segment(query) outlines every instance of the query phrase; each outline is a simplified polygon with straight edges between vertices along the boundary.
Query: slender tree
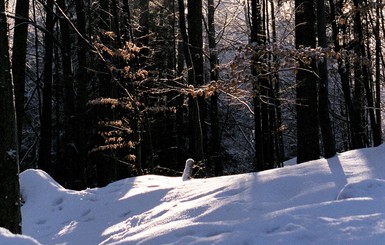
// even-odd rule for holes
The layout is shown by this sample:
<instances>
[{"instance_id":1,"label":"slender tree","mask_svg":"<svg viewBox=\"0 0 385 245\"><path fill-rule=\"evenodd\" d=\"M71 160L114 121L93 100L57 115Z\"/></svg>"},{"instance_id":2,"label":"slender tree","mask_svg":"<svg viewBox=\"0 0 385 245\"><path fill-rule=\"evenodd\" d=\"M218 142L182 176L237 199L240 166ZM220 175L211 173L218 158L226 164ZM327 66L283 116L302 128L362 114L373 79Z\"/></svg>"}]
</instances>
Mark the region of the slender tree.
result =
<instances>
[{"instance_id":1,"label":"slender tree","mask_svg":"<svg viewBox=\"0 0 385 245\"><path fill-rule=\"evenodd\" d=\"M309 61L299 60L300 66L297 72L297 86L296 90L297 94L297 103L296 107L297 115L297 162L300 163L311 160L318 159L320 154L319 141L319 122L318 115L317 92L317 78L314 74L315 68L315 59L309 59ZM315 48L316 44L315 15L313 1L307 0L295 0L295 26L295 43L297 48Z\"/></svg>"},{"instance_id":2,"label":"slender tree","mask_svg":"<svg viewBox=\"0 0 385 245\"><path fill-rule=\"evenodd\" d=\"M354 148L361 148L367 146L368 142L365 130L364 108L365 104L364 90L367 82L368 76L366 68L363 62L365 51L363 47L363 30L361 20L362 22L360 7L361 0L353 0L353 2L355 9L353 17L353 39L350 45L351 45L356 55L356 57L353 61L354 80L353 91L353 108L354 112L353 117L355 118L353 128L354 126L353 143Z\"/></svg>"},{"instance_id":3,"label":"slender tree","mask_svg":"<svg viewBox=\"0 0 385 245\"><path fill-rule=\"evenodd\" d=\"M7 23L4 0L0 0L0 89L0 136L1 134L0 148L0 227L4 227L15 233L21 233L21 223L19 175L19 167L17 135L17 130L16 113L14 97L14 91L11 73L9 51Z\"/></svg>"},{"instance_id":4,"label":"slender tree","mask_svg":"<svg viewBox=\"0 0 385 245\"><path fill-rule=\"evenodd\" d=\"M39 152L38 167L48 172L48 173L52 173L52 160L51 156L52 140L52 85L53 77L52 79L53 48L53 39L54 21L53 17L54 15L53 10L54 4L53 0L47 0L47 4L45 5L46 17L46 23L44 39L44 46L45 50L44 59L43 84L43 96L41 121L40 130L40 137Z\"/></svg>"},{"instance_id":5,"label":"slender tree","mask_svg":"<svg viewBox=\"0 0 385 245\"><path fill-rule=\"evenodd\" d=\"M375 29L374 31L376 40L375 45L375 110L377 122L376 128L374 130L373 128L374 134L378 136L378 141L374 142L374 146L379 146L382 142L382 128L381 123L382 119L381 110L381 65L380 61L382 56L382 52L381 48L382 44L382 40L380 36L380 14L383 10L382 0L381 0L379 1L378 2L379 6L377 6L376 10L376 14Z\"/></svg>"},{"instance_id":6,"label":"slender tree","mask_svg":"<svg viewBox=\"0 0 385 245\"><path fill-rule=\"evenodd\" d=\"M211 138L212 152L211 157L213 161L214 165L214 169L215 175L223 175L223 165L220 158L220 144L219 133L218 110L218 93L215 91L211 98L210 102L211 108ZM214 0L208 0L208 13L207 17L208 21L208 37L210 54L210 81L217 81L219 78L217 49L216 45L216 41L215 16L215 9Z\"/></svg>"},{"instance_id":7,"label":"slender tree","mask_svg":"<svg viewBox=\"0 0 385 245\"><path fill-rule=\"evenodd\" d=\"M352 97L351 93L350 74L350 61L344 57L337 57L338 68L338 72L340 76L342 90L343 92L348 121L347 125L348 129L348 134L349 138L348 143L350 148L358 148L362 147L360 143L363 140L356 140L359 138L357 136L363 135L359 133L360 129L355 115L356 111L354 110ZM347 48L346 42L347 32L347 25L346 16L342 13L343 1L339 1L335 4L334 0L329 0L330 12L331 18L333 21L331 22L333 41L335 51L338 53ZM346 38L340 39L341 36Z\"/></svg>"},{"instance_id":8,"label":"slender tree","mask_svg":"<svg viewBox=\"0 0 385 245\"><path fill-rule=\"evenodd\" d=\"M24 95L25 89L26 67L27 38L28 34L29 1L30 0L17 0L16 5L13 44L12 62L13 72L13 80L15 87L16 110L17 116L18 135L19 149L21 148L22 138L23 125L24 113Z\"/></svg>"},{"instance_id":9,"label":"slender tree","mask_svg":"<svg viewBox=\"0 0 385 245\"><path fill-rule=\"evenodd\" d=\"M318 90L319 103L318 110L319 108L319 113L321 132L323 143L324 154L325 158L333 157L336 153L334 134L333 135L329 111L329 92L327 60L326 58L318 62L318 71L320 79L319 84L319 92ZM325 5L324 1L317 1L317 23L318 45L323 48L327 48L326 26L326 22L325 18L326 14L325 9Z\"/></svg>"},{"instance_id":10,"label":"slender tree","mask_svg":"<svg viewBox=\"0 0 385 245\"><path fill-rule=\"evenodd\" d=\"M256 153L255 160L255 167L257 171L265 170L264 153L263 135L262 128L262 123L261 112L262 114L261 88L260 79L253 79L253 89L255 94L253 100L254 107L254 111L255 149ZM254 44L263 44L263 40L260 38L264 36L262 30L262 21L261 12L260 8L261 4L259 0L251 0L251 36L250 41ZM262 71L258 67L259 60L258 57L253 57L252 73L255 77Z\"/></svg>"},{"instance_id":11,"label":"slender tree","mask_svg":"<svg viewBox=\"0 0 385 245\"><path fill-rule=\"evenodd\" d=\"M78 164L78 150L75 131L76 126L75 115L75 102L74 81L72 60L71 43L69 24L66 16L67 8L65 0L57 0L58 8L57 6L58 14L61 18L59 20L60 25L62 68L64 91L63 105L64 109L64 140L63 144L64 148L63 154L61 157L62 165L65 166L67 177L68 188L81 188L83 178L82 176L83 170L81 166L84 163Z\"/></svg>"},{"instance_id":12,"label":"slender tree","mask_svg":"<svg viewBox=\"0 0 385 245\"><path fill-rule=\"evenodd\" d=\"M188 14L188 36L186 30L186 25L185 21L180 22L181 26L182 38L186 41L184 51L187 52L183 55L185 56L187 65L192 65L187 67L189 71L188 74L188 82L192 87L203 84L203 57L202 18L202 0L195 1L193 0L189 0L187 4ZM189 114L191 126L190 141L191 155L198 161L204 160L204 148L203 146L204 142L201 117L200 107L201 103L198 103L198 98L191 95L189 97ZM178 1L179 5L180 16L184 19L184 10L182 1Z\"/></svg>"},{"instance_id":13,"label":"slender tree","mask_svg":"<svg viewBox=\"0 0 385 245\"><path fill-rule=\"evenodd\" d=\"M88 98L87 88L89 84L89 78L87 70L87 55L89 49L85 39L87 35L86 30L86 11L85 6L83 0L76 0L75 3L76 4L77 28L79 31L80 35L77 36L77 46L78 68L75 76L77 92L76 113L76 118L77 123L76 132L77 145L79 154L79 163L83 165L83 169L79 169L82 173L86 173L87 165L87 156L86 121L87 111L86 105ZM83 182L86 183L86 176L83 176Z\"/></svg>"}]
</instances>

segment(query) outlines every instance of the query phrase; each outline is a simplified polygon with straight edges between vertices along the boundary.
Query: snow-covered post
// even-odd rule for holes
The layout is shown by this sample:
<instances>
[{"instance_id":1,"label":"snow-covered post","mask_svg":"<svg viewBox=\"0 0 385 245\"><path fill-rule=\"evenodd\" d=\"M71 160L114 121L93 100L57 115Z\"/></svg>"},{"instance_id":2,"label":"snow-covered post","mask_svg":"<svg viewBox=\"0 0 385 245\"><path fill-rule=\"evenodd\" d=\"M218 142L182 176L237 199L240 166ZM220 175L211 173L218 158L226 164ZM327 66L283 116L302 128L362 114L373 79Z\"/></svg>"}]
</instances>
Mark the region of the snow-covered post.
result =
<instances>
[{"instance_id":1,"label":"snow-covered post","mask_svg":"<svg viewBox=\"0 0 385 245\"><path fill-rule=\"evenodd\" d=\"M195 161L192 159L190 158L186 160L184 171L182 176L182 180L185 181L190 179L191 178L191 174L192 166Z\"/></svg>"}]
</instances>

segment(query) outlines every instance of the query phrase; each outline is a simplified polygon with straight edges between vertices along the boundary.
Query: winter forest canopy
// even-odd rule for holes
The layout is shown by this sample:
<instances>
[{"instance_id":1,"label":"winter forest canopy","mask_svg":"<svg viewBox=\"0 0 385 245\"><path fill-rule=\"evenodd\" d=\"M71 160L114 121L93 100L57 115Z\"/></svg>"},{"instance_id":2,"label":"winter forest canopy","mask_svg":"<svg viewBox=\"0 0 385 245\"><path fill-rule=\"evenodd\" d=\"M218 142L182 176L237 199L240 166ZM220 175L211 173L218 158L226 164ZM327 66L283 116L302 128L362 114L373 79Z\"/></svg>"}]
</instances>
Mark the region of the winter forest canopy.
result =
<instances>
[{"instance_id":1,"label":"winter forest canopy","mask_svg":"<svg viewBox=\"0 0 385 245\"><path fill-rule=\"evenodd\" d=\"M283 161L295 157L299 163L324 157L329 158L338 152L380 145L382 141L382 91L384 76L383 38L385 34L384 7L383 1L347 0L313 1L235 0L74 0L20 0L10 1L0 0L0 133L2 140L0 147L0 225L19 233L17 219L21 212L10 213L5 210L14 209L15 203L20 207L17 173L30 168L41 168L66 188L79 190L88 187L104 186L119 179L146 174L181 176L186 158L195 158L194 177L208 177L265 170L284 166Z\"/></svg>"}]
</instances>

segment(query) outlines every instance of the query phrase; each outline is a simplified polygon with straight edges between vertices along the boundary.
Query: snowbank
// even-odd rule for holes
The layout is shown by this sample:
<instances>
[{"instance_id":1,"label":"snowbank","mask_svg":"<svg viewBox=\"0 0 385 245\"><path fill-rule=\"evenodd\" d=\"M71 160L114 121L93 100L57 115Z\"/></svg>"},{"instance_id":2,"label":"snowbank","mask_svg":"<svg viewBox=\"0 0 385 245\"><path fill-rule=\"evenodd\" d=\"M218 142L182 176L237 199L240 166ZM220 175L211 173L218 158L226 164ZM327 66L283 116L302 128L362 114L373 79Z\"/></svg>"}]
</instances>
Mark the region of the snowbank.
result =
<instances>
[{"instance_id":1,"label":"snowbank","mask_svg":"<svg viewBox=\"0 0 385 245\"><path fill-rule=\"evenodd\" d=\"M331 159L324 159L263 172L204 179L193 179L183 182L181 177L166 177L150 175L127 179L115 182L103 188L89 189L79 192L64 189L45 173L38 170L29 170L21 174L22 193L26 202L22 209L24 233L46 245L58 244L226 244L382 244L385 239L385 152L385 145L376 148L356 150L340 154Z\"/></svg>"},{"instance_id":2,"label":"snowbank","mask_svg":"<svg viewBox=\"0 0 385 245\"><path fill-rule=\"evenodd\" d=\"M0 227L0 244L5 245L41 245L36 240L30 237L22 235L15 235L13 234L9 231L5 229Z\"/></svg>"}]
</instances>

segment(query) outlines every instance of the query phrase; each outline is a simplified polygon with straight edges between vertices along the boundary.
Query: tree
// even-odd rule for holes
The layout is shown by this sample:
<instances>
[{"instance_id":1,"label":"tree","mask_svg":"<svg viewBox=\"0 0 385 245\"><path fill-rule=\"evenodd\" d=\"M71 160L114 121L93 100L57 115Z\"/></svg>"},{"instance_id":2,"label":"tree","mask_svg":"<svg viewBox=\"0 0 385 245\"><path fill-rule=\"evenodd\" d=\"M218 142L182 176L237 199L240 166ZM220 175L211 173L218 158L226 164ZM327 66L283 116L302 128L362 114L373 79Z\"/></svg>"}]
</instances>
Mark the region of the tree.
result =
<instances>
[{"instance_id":1,"label":"tree","mask_svg":"<svg viewBox=\"0 0 385 245\"><path fill-rule=\"evenodd\" d=\"M380 35L380 14L383 10L382 0L378 1L379 6L376 7L376 15L375 28L374 32L376 40L375 45L375 110L377 122L376 128L373 130L373 134L378 136L378 141L374 141L374 146L379 146L382 142L382 128L381 123L382 119L381 110L381 69L381 65L380 60L382 56L382 51L381 49L382 43Z\"/></svg>"},{"instance_id":2,"label":"tree","mask_svg":"<svg viewBox=\"0 0 385 245\"><path fill-rule=\"evenodd\" d=\"M357 125L351 92L350 80L349 76L350 68L350 61L341 55L337 57L338 71L340 78L345 104L347 114L346 118L348 119L348 141L349 147L356 148L363 147L358 143L362 140L357 140L357 136L356 138L355 135L363 135L359 133L360 129ZM335 20L331 22L334 49L336 53L342 52L342 50L346 49L346 42L347 38L340 39L340 37L347 37L347 25L346 16L342 12L343 2L339 0L338 4L334 4L334 0L329 0L331 20ZM341 21L337 22L338 18Z\"/></svg>"},{"instance_id":3,"label":"tree","mask_svg":"<svg viewBox=\"0 0 385 245\"><path fill-rule=\"evenodd\" d=\"M21 233L21 214L19 178L19 159L17 135L16 108L15 107L13 82L12 80L10 63L8 39L7 21L5 11L5 4L4 0L0 0L0 89L0 136L1 134L0 148L0 226L6 228L15 233Z\"/></svg>"},{"instance_id":4,"label":"tree","mask_svg":"<svg viewBox=\"0 0 385 245\"><path fill-rule=\"evenodd\" d=\"M300 163L311 160L318 159L320 154L319 143L319 122L318 115L317 92L317 78L314 74L315 68L315 60L308 57L301 57L302 59L298 61L300 65L297 71L297 85L296 89L297 95L296 107L297 115L297 162ZM315 48L316 44L315 15L313 4L313 1L307 0L296 0L295 3L295 44L298 49Z\"/></svg>"},{"instance_id":5,"label":"tree","mask_svg":"<svg viewBox=\"0 0 385 245\"><path fill-rule=\"evenodd\" d=\"M189 0L187 4L188 14L188 53L185 53L185 57L190 56L191 62L191 67L188 67L189 70L188 75L188 81L193 87L203 85L204 78L203 77L203 48L202 25L202 0ZM202 126L203 104L197 96L190 95L189 100L189 108L191 127L192 130L190 142L192 149L193 157L198 161L204 160L204 131Z\"/></svg>"},{"instance_id":6,"label":"tree","mask_svg":"<svg viewBox=\"0 0 385 245\"><path fill-rule=\"evenodd\" d=\"M319 107L318 105L321 133L323 142L324 154L325 158L333 157L336 153L335 141L334 136L332 130L331 122L329 112L329 92L327 60L326 58L318 62L318 71L320 79L319 84L319 89L318 93L319 101ZM323 48L327 49L326 26L326 22L325 18L326 14L324 1L317 1L317 23L318 45Z\"/></svg>"},{"instance_id":7,"label":"tree","mask_svg":"<svg viewBox=\"0 0 385 245\"><path fill-rule=\"evenodd\" d=\"M83 163L79 164L78 161L78 150L75 130L76 126L75 118L76 120L75 105L75 100L74 83L71 47L69 24L66 15L67 8L65 0L58 0L57 5L58 14L61 18L59 19L60 27L62 63L62 71L64 90L63 106L64 108L64 134L62 154L60 157L61 161L60 165L64 166L68 185L67 187L75 189L77 188L81 188L83 179L82 173L84 171L82 167Z\"/></svg>"},{"instance_id":8,"label":"tree","mask_svg":"<svg viewBox=\"0 0 385 245\"><path fill-rule=\"evenodd\" d=\"M216 90L211 97L210 103L211 107L211 141L212 152L211 155L214 165L214 169L215 175L223 175L223 166L222 162L220 158L220 142L219 133L218 110L218 93ZM218 62L217 49L216 45L216 41L215 34L216 36L215 21L215 11L214 0L208 0L208 13L207 17L208 23L208 39L210 52L209 62L210 60L210 80L215 82L219 79Z\"/></svg>"},{"instance_id":9,"label":"tree","mask_svg":"<svg viewBox=\"0 0 385 245\"><path fill-rule=\"evenodd\" d=\"M51 157L52 139L52 74L53 52L53 33L54 27L53 10L54 4L53 0L48 0L45 7L46 13L46 23L44 39L44 46L45 50L44 59L43 84L43 95L42 110L40 130L40 137L39 152L38 167L42 169L48 173L52 173L52 161Z\"/></svg>"},{"instance_id":10,"label":"tree","mask_svg":"<svg viewBox=\"0 0 385 245\"><path fill-rule=\"evenodd\" d=\"M22 138L23 125L24 113L24 97L25 89L26 67L27 38L28 34L28 27L29 5L29 0L17 0L16 3L14 36L13 41L12 65L13 71L13 80L15 88L15 92L17 121L18 140L19 144L19 149L21 148Z\"/></svg>"},{"instance_id":11,"label":"tree","mask_svg":"<svg viewBox=\"0 0 385 245\"><path fill-rule=\"evenodd\" d=\"M86 37L86 11L83 0L76 0L75 3L76 4L77 28L79 30L79 34L77 37L77 46L78 68L75 76L77 91L76 114L76 119L77 123L76 132L77 145L79 154L79 165L83 165L83 169L79 169L84 173L86 172L87 160L87 149L86 130L87 132L86 124L87 110L86 106L88 98L87 88L89 84L88 80L89 78L87 70L87 56L89 48L85 39ZM86 185L86 176L83 176L83 181Z\"/></svg>"},{"instance_id":12,"label":"tree","mask_svg":"<svg viewBox=\"0 0 385 245\"><path fill-rule=\"evenodd\" d=\"M261 90L261 82L258 78L254 78L253 83L253 89L255 94L253 99L254 109L254 118L255 126L254 124L255 136L255 149L256 153L255 160L256 170L261 171L265 169L265 163L263 138L262 125L262 119L261 115L262 111ZM264 35L262 27L262 20L261 11L260 7L261 5L259 0L251 0L251 42L256 45L260 45L264 43ZM262 71L258 66L261 62L256 55L253 58L252 73L255 77L259 75ZM263 76L261 79L265 79Z\"/></svg>"}]
</instances>

